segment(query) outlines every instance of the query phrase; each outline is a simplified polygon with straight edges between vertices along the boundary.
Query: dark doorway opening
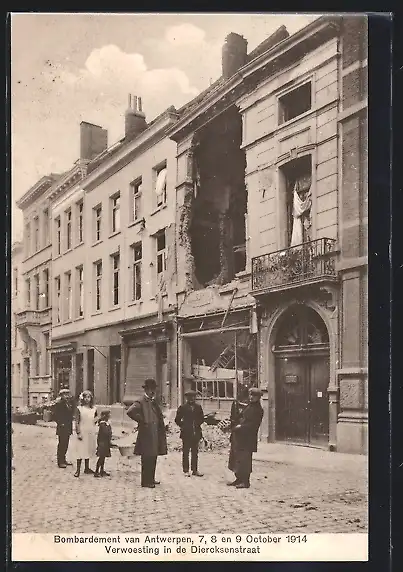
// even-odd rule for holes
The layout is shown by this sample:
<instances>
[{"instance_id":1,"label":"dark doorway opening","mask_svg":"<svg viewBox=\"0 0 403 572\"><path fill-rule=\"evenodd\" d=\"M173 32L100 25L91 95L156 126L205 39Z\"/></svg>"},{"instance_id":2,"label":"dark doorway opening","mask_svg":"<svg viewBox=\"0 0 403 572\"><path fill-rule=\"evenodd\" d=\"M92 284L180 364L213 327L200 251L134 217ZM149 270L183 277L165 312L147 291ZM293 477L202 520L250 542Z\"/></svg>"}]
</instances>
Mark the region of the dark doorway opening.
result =
<instances>
[{"instance_id":1,"label":"dark doorway opening","mask_svg":"<svg viewBox=\"0 0 403 572\"><path fill-rule=\"evenodd\" d=\"M87 388L94 396L94 380L95 376L94 361L94 350L92 349L88 349L87 352Z\"/></svg>"}]
</instances>

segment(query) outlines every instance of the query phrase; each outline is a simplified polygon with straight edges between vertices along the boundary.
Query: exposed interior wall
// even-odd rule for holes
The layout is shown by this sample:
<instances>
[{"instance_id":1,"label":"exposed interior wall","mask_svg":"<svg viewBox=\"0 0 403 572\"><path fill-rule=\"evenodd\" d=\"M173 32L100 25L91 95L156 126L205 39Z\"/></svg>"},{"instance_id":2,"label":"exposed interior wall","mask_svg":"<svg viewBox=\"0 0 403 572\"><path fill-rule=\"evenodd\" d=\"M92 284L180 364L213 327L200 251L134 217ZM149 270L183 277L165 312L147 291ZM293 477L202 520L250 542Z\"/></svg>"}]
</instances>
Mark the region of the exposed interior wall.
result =
<instances>
[{"instance_id":1,"label":"exposed interior wall","mask_svg":"<svg viewBox=\"0 0 403 572\"><path fill-rule=\"evenodd\" d=\"M245 153L240 148L242 137L242 121L235 106L216 118L200 131L195 142L193 153L195 191L195 195L184 214L188 219L188 224L182 225L190 236L190 253L194 261L194 285L196 289L215 284L224 284L230 281L238 272L245 269L245 263L242 259L242 254L234 254L234 247L245 245L245 219L247 200L244 178L245 174Z\"/></svg>"}]
</instances>

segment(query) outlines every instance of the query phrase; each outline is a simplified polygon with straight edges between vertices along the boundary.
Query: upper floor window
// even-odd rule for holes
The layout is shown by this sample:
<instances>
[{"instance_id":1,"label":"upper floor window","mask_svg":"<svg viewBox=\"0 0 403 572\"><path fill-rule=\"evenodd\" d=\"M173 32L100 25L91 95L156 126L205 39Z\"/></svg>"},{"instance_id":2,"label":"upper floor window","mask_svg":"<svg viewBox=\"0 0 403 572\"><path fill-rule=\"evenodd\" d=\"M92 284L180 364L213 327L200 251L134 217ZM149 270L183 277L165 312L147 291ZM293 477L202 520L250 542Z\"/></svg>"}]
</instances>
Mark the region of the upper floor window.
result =
<instances>
[{"instance_id":1,"label":"upper floor window","mask_svg":"<svg viewBox=\"0 0 403 572\"><path fill-rule=\"evenodd\" d=\"M284 123L302 114L311 109L312 103L311 82L308 82L287 93L279 98L279 124Z\"/></svg>"},{"instance_id":2,"label":"upper floor window","mask_svg":"<svg viewBox=\"0 0 403 572\"><path fill-rule=\"evenodd\" d=\"M29 222L25 224L25 253L27 257L31 252L31 226Z\"/></svg>"},{"instance_id":3,"label":"upper floor window","mask_svg":"<svg viewBox=\"0 0 403 572\"><path fill-rule=\"evenodd\" d=\"M56 236L56 254L59 255L61 254L61 219L59 215L55 220Z\"/></svg>"},{"instance_id":4,"label":"upper floor window","mask_svg":"<svg viewBox=\"0 0 403 572\"><path fill-rule=\"evenodd\" d=\"M30 280L28 277L25 281L25 291L26 303L27 309L30 309L31 301L31 285Z\"/></svg>"},{"instance_id":5,"label":"upper floor window","mask_svg":"<svg viewBox=\"0 0 403 572\"><path fill-rule=\"evenodd\" d=\"M43 234L44 246L47 246L49 243L49 238L50 240L49 233L49 209L45 208L43 212Z\"/></svg>"},{"instance_id":6,"label":"upper floor window","mask_svg":"<svg viewBox=\"0 0 403 572\"><path fill-rule=\"evenodd\" d=\"M166 270L166 264L167 260L166 251L166 242L165 229L158 232L156 236L157 252L157 276L160 277Z\"/></svg>"},{"instance_id":7,"label":"upper floor window","mask_svg":"<svg viewBox=\"0 0 403 572\"><path fill-rule=\"evenodd\" d=\"M72 247L72 213L70 208L66 212L66 250L70 250Z\"/></svg>"},{"instance_id":8,"label":"upper floor window","mask_svg":"<svg viewBox=\"0 0 403 572\"><path fill-rule=\"evenodd\" d=\"M33 219L34 239L34 252L38 251L40 246L39 233L40 228L39 225L39 217L37 216Z\"/></svg>"},{"instance_id":9,"label":"upper floor window","mask_svg":"<svg viewBox=\"0 0 403 572\"><path fill-rule=\"evenodd\" d=\"M113 306L119 305L119 297L120 275L120 257L119 253L116 253L111 256L112 262L112 302Z\"/></svg>"},{"instance_id":10,"label":"upper floor window","mask_svg":"<svg viewBox=\"0 0 403 572\"><path fill-rule=\"evenodd\" d=\"M13 271L14 279L14 296L17 296L18 294L18 269L16 266Z\"/></svg>"},{"instance_id":11,"label":"upper floor window","mask_svg":"<svg viewBox=\"0 0 403 572\"><path fill-rule=\"evenodd\" d=\"M102 205L98 205L93 209L94 213L94 239L96 242L101 240L102 228Z\"/></svg>"},{"instance_id":12,"label":"upper floor window","mask_svg":"<svg viewBox=\"0 0 403 572\"><path fill-rule=\"evenodd\" d=\"M94 263L95 275L95 310L97 311L101 310L102 292L102 261L99 261Z\"/></svg>"},{"instance_id":13,"label":"upper floor window","mask_svg":"<svg viewBox=\"0 0 403 572\"><path fill-rule=\"evenodd\" d=\"M167 199L167 170L166 164L155 169L155 173L156 177L155 180L155 184L156 202L158 208L166 203Z\"/></svg>"},{"instance_id":14,"label":"upper floor window","mask_svg":"<svg viewBox=\"0 0 403 572\"><path fill-rule=\"evenodd\" d=\"M39 274L36 274L34 277L34 284L35 304L35 310L39 310L40 308L40 285Z\"/></svg>"},{"instance_id":15,"label":"upper floor window","mask_svg":"<svg viewBox=\"0 0 403 572\"><path fill-rule=\"evenodd\" d=\"M80 244L84 242L84 206L83 201L79 201L77 204L77 243Z\"/></svg>"},{"instance_id":16,"label":"upper floor window","mask_svg":"<svg viewBox=\"0 0 403 572\"><path fill-rule=\"evenodd\" d=\"M133 222L138 220L142 218L142 179L141 177L133 181L130 185L131 209L131 221Z\"/></svg>"},{"instance_id":17,"label":"upper floor window","mask_svg":"<svg viewBox=\"0 0 403 572\"><path fill-rule=\"evenodd\" d=\"M71 272L66 272L65 275L65 307L64 312L65 320L68 321L72 319L72 291Z\"/></svg>"},{"instance_id":18,"label":"upper floor window","mask_svg":"<svg viewBox=\"0 0 403 572\"><path fill-rule=\"evenodd\" d=\"M84 314L84 277L83 266L79 266L76 270L77 274L77 290L78 294L77 305L77 317L82 317Z\"/></svg>"},{"instance_id":19,"label":"upper floor window","mask_svg":"<svg viewBox=\"0 0 403 572\"><path fill-rule=\"evenodd\" d=\"M120 229L120 193L118 193L112 197L111 198L111 232L114 233L119 231Z\"/></svg>"},{"instance_id":20,"label":"upper floor window","mask_svg":"<svg viewBox=\"0 0 403 572\"><path fill-rule=\"evenodd\" d=\"M56 276L58 277L55 277L55 301L56 299L55 308L55 318L56 324L60 324L61 320L61 283L60 276Z\"/></svg>"},{"instance_id":21,"label":"upper floor window","mask_svg":"<svg viewBox=\"0 0 403 572\"><path fill-rule=\"evenodd\" d=\"M43 291L44 301L44 307L47 308L50 306L49 293L49 270L46 268L43 272L44 292Z\"/></svg>"},{"instance_id":22,"label":"upper floor window","mask_svg":"<svg viewBox=\"0 0 403 572\"><path fill-rule=\"evenodd\" d=\"M141 299L142 293L142 281L141 277L142 257L142 243L140 242L133 245L132 248L132 300L137 301Z\"/></svg>"},{"instance_id":23,"label":"upper floor window","mask_svg":"<svg viewBox=\"0 0 403 572\"><path fill-rule=\"evenodd\" d=\"M284 165L279 169L280 179L280 187L282 191L280 194L279 213L280 227L282 229L283 241L286 247L298 245L312 240L312 200L311 193L312 171L312 156L308 154L290 161Z\"/></svg>"}]
</instances>

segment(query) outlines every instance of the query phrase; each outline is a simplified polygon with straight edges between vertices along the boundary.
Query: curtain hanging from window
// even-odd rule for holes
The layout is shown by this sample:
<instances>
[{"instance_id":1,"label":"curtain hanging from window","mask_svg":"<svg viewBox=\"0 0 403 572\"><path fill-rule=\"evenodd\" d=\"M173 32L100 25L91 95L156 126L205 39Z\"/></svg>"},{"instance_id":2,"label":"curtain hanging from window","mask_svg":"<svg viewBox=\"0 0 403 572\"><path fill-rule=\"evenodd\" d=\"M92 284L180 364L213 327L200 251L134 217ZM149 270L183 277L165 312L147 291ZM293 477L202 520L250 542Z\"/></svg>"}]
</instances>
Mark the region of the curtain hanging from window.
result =
<instances>
[{"instance_id":1,"label":"curtain hanging from window","mask_svg":"<svg viewBox=\"0 0 403 572\"><path fill-rule=\"evenodd\" d=\"M295 246L304 242L304 217L309 217L310 211L312 204L312 198L310 189L311 183L311 177L302 177L296 181L293 193L293 226L290 246ZM301 194L306 192L305 198L301 198Z\"/></svg>"}]
</instances>

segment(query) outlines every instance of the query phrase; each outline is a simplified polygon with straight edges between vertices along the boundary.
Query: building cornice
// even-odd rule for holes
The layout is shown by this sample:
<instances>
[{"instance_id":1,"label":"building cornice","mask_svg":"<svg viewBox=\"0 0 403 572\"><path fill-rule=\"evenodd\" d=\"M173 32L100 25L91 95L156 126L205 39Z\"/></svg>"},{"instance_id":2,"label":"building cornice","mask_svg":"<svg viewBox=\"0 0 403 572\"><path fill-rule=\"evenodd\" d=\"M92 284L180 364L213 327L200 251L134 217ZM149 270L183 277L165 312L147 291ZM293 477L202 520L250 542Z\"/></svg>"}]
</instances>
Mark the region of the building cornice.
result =
<instances>
[{"instance_id":1,"label":"building cornice","mask_svg":"<svg viewBox=\"0 0 403 572\"><path fill-rule=\"evenodd\" d=\"M59 179L55 182L50 191L48 198L53 201L67 190L76 184L86 176L88 161L78 160L72 168Z\"/></svg>"},{"instance_id":2,"label":"building cornice","mask_svg":"<svg viewBox=\"0 0 403 572\"><path fill-rule=\"evenodd\" d=\"M208 111L210 120L212 115L220 113L232 102L233 103L248 92L253 90L259 82L259 74L264 73L265 77L274 73L289 64L291 58L297 59L303 53L312 51L330 39L338 35L340 27L340 17L334 17L322 16L294 34L283 40L246 64L235 74L225 82L221 83L206 96L197 107L193 108L189 113L185 113L169 131L168 136L178 143L192 131L196 131L203 122Z\"/></svg>"},{"instance_id":3,"label":"building cornice","mask_svg":"<svg viewBox=\"0 0 403 572\"><path fill-rule=\"evenodd\" d=\"M23 209L31 204L40 196L44 194L55 181L55 177L48 175L44 176L24 194L21 198L16 201L17 208Z\"/></svg>"}]
</instances>

